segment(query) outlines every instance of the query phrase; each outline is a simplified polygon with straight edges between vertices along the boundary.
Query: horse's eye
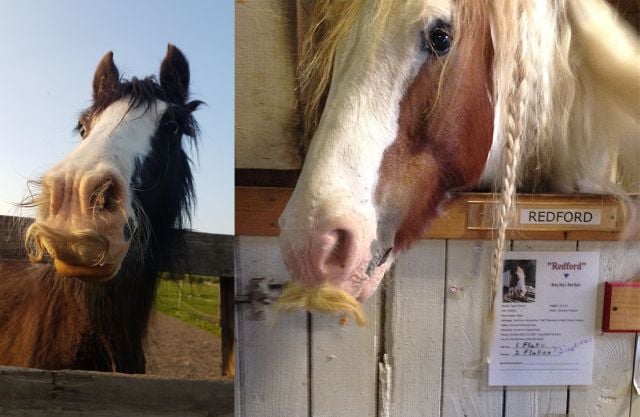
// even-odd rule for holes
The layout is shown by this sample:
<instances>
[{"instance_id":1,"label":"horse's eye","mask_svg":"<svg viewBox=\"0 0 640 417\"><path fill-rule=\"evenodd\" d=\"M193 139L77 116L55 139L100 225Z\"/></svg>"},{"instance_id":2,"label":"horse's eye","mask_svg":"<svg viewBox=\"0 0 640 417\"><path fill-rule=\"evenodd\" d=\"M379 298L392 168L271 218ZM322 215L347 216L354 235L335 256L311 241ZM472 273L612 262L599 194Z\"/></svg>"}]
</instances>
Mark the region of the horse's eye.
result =
<instances>
[{"instance_id":1,"label":"horse's eye","mask_svg":"<svg viewBox=\"0 0 640 417\"><path fill-rule=\"evenodd\" d=\"M446 28L439 26L437 26L427 32L425 31L421 32L422 42L422 50L433 54L437 56L443 55L450 51L451 43L451 37Z\"/></svg>"},{"instance_id":2,"label":"horse's eye","mask_svg":"<svg viewBox=\"0 0 640 417\"><path fill-rule=\"evenodd\" d=\"M83 139L84 139L86 134L86 130L84 125L82 121L79 121L76 128L80 134Z\"/></svg>"}]
</instances>

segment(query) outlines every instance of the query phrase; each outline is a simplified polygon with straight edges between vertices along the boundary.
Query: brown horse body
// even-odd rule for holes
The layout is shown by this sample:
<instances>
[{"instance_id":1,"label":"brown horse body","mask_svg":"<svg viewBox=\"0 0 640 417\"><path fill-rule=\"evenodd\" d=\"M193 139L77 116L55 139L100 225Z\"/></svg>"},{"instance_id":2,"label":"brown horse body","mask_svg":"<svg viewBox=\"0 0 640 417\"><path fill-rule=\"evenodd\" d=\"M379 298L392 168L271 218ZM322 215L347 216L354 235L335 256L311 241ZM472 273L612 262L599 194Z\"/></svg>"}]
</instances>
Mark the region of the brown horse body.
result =
<instances>
[{"instance_id":1,"label":"brown horse body","mask_svg":"<svg viewBox=\"0 0 640 417\"><path fill-rule=\"evenodd\" d=\"M78 369L135 373L143 373L145 369L143 344L155 294L157 269L152 267L146 272L136 271L135 277L120 273L117 278L105 284L95 285L73 278L61 277L50 264L31 264L25 261L1 261L0 269L0 363L4 365L48 369Z\"/></svg>"},{"instance_id":2,"label":"brown horse body","mask_svg":"<svg viewBox=\"0 0 640 417\"><path fill-rule=\"evenodd\" d=\"M30 264L24 261L1 261L0 266L0 333L0 362L5 365L48 369L57 368L78 368L77 362L80 342L88 330L88 316L83 294L81 281L56 278L54 269L49 265Z\"/></svg>"}]
</instances>

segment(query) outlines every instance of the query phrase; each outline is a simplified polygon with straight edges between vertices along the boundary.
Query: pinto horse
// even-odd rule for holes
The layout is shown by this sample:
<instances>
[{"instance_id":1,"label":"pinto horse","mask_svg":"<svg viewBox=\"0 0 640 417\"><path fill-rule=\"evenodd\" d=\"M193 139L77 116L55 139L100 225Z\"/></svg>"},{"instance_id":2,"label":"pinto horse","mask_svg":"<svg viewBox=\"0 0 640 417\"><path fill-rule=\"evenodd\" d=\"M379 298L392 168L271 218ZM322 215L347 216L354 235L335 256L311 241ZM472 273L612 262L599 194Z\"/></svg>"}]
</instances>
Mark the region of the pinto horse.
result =
<instances>
[{"instance_id":1,"label":"pinto horse","mask_svg":"<svg viewBox=\"0 0 640 417\"><path fill-rule=\"evenodd\" d=\"M420 237L453 192L475 188L501 192L502 207L498 216L498 245L493 263L494 287L499 288L506 226L512 213L516 189L532 192L564 192L611 193L623 199L640 189L640 125L638 111L640 104L640 45L636 33L622 22L604 0L357 0L352 2L314 1L300 65L300 93L306 138L303 145L306 157L296 188L279 221L281 249L294 280L281 297L281 307L352 311L374 292L395 258Z\"/></svg>"},{"instance_id":2,"label":"pinto horse","mask_svg":"<svg viewBox=\"0 0 640 417\"><path fill-rule=\"evenodd\" d=\"M527 301L527 289L524 270L519 266L517 266L515 273L512 277L509 286L509 296L513 299L521 301Z\"/></svg>"},{"instance_id":3,"label":"pinto horse","mask_svg":"<svg viewBox=\"0 0 640 417\"><path fill-rule=\"evenodd\" d=\"M188 220L194 197L190 160L183 149L183 136L196 140L197 124L191 113L200 105L200 101L188 101L189 64L178 48L170 44L160 69L159 83L154 77L121 79L111 51L103 57L96 70L93 81L93 103L80 117L77 128L82 140L72 153L44 175L39 184L42 191L29 202L37 207L36 219L26 232L26 249L32 261L39 262L48 254L54 264L0 263L0 365L53 369L63 368L138 373L146 371L143 343L157 286L159 260L170 260L170 248L181 240L175 230Z\"/></svg>"}]
</instances>

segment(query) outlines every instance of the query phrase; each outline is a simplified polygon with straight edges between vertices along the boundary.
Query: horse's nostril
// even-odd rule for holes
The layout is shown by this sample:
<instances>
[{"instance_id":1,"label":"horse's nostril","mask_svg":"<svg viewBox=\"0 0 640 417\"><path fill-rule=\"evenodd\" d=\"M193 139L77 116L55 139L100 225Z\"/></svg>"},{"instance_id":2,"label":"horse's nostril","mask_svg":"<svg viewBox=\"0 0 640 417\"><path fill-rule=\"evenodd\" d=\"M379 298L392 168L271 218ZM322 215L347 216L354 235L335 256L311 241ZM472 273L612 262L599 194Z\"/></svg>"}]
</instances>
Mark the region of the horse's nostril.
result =
<instances>
[{"instance_id":1,"label":"horse's nostril","mask_svg":"<svg viewBox=\"0 0 640 417\"><path fill-rule=\"evenodd\" d=\"M106 178L104 181L100 182L98 186L94 188L89 198L89 202L90 206L93 211L114 211L119 205L119 201L116 182L110 178Z\"/></svg>"},{"instance_id":2,"label":"horse's nostril","mask_svg":"<svg viewBox=\"0 0 640 417\"><path fill-rule=\"evenodd\" d=\"M348 234L347 230L339 229L332 232L336 238L335 243L329 256L328 261L333 263L339 265L340 268L345 268L345 261L346 249Z\"/></svg>"},{"instance_id":3,"label":"horse's nostril","mask_svg":"<svg viewBox=\"0 0 640 417\"><path fill-rule=\"evenodd\" d=\"M322 274L330 273L329 271L338 269L343 270L351 267L350 262L353 255L352 251L353 241L353 235L348 229L334 229L321 236L319 240L320 245L318 255L319 259L318 267Z\"/></svg>"}]
</instances>

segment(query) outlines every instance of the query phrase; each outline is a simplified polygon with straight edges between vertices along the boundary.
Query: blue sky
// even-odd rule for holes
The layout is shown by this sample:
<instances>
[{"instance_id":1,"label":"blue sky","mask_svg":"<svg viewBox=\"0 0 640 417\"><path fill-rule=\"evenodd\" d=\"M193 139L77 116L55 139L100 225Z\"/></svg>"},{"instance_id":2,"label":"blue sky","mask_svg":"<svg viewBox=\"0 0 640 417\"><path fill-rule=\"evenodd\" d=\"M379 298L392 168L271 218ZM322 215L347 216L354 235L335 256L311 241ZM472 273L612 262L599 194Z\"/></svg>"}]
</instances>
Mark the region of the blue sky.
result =
<instances>
[{"instance_id":1,"label":"blue sky","mask_svg":"<svg viewBox=\"0 0 640 417\"><path fill-rule=\"evenodd\" d=\"M202 232L233 234L233 154L234 144L233 121L233 78L234 2L230 0L161 0L112 0L108 1L66 0L59 1L37 0L4 0L0 17L0 172L0 214L33 216L34 212L27 210L18 211L12 203L20 201L25 193L27 179L39 176L61 159L81 140L73 131L79 112L90 104L92 74L101 57L109 50L113 51L116 64L125 77L157 74L168 41L179 47L191 63L191 97L205 101L208 105L195 112L202 131L198 155L193 153L198 204L192 227Z\"/></svg>"}]
</instances>

